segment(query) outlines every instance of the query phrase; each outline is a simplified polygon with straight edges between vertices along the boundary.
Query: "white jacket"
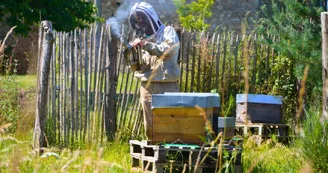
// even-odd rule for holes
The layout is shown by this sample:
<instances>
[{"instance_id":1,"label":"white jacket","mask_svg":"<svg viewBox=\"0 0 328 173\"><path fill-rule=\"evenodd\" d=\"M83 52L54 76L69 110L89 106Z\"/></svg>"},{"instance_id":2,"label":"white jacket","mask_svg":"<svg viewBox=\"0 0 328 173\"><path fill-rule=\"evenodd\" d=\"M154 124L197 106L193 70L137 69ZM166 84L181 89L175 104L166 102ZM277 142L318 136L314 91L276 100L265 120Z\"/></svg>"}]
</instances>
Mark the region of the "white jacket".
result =
<instances>
[{"instance_id":1,"label":"white jacket","mask_svg":"<svg viewBox=\"0 0 328 173\"><path fill-rule=\"evenodd\" d=\"M142 81L146 81L150 80L153 82L175 82L179 80L180 76L180 69L177 61L179 53L180 46L180 42L177 34L174 29L170 26L166 26L163 31L157 34L156 38L152 41L146 42L143 48L142 58L145 66L139 71L135 71L135 76Z\"/></svg>"}]
</instances>

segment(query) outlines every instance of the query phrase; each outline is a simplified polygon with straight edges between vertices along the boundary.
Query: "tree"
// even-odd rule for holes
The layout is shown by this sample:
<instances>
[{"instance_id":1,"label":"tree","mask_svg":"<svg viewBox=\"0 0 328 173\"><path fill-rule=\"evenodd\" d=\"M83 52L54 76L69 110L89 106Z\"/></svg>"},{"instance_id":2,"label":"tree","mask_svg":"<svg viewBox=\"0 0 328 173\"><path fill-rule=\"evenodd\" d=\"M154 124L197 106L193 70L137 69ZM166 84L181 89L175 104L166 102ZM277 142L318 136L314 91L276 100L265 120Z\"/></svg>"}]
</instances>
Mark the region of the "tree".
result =
<instances>
[{"instance_id":1,"label":"tree","mask_svg":"<svg viewBox=\"0 0 328 173\"><path fill-rule=\"evenodd\" d=\"M311 96L315 90L320 90L322 84L321 65L321 35L320 14L323 10L317 0L272 0L270 5L266 6L267 5L262 6L261 10L263 17L258 22L256 28L263 33L270 33L280 40L275 42L271 40L265 40L282 56L286 57L292 61L294 73L298 79L301 79L303 74L303 70L306 65L310 66L309 75L307 79L307 95Z\"/></svg>"},{"instance_id":2,"label":"tree","mask_svg":"<svg viewBox=\"0 0 328 173\"><path fill-rule=\"evenodd\" d=\"M211 8L214 4L214 0L200 0L194 1L188 4L187 5L186 0L173 0L173 2L177 8L177 13L179 14L179 18L181 23L181 26L186 28L187 29L192 30L203 31L207 29L208 29L209 25L204 21L212 16Z\"/></svg>"},{"instance_id":3,"label":"tree","mask_svg":"<svg viewBox=\"0 0 328 173\"><path fill-rule=\"evenodd\" d=\"M17 26L14 31L19 34L25 35L31 30L34 25L43 20L47 20L52 21L54 29L58 31L69 31L74 29L78 27L83 28L96 21L100 19L96 15L97 9L89 2L85 2L82 0L41 0L2 0L0 3L0 21L10 26Z\"/></svg>"}]
</instances>

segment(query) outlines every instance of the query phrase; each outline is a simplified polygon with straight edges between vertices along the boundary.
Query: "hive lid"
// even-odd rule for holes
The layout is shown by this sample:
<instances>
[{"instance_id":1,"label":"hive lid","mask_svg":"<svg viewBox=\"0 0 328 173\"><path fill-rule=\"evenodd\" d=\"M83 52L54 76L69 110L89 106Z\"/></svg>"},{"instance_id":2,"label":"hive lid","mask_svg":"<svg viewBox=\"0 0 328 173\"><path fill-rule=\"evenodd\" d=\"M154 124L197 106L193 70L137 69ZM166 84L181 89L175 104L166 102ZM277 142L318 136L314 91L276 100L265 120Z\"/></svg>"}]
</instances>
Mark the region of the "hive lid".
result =
<instances>
[{"instance_id":1,"label":"hive lid","mask_svg":"<svg viewBox=\"0 0 328 173\"><path fill-rule=\"evenodd\" d=\"M252 103L269 104L275 104L282 105L282 96L263 95L259 94L247 94L247 102L246 99L246 94L237 94L236 99L236 103L246 103L244 102Z\"/></svg>"},{"instance_id":2,"label":"hive lid","mask_svg":"<svg viewBox=\"0 0 328 173\"><path fill-rule=\"evenodd\" d=\"M207 108L220 107L220 98L218 94L216 93L193 93L173 92L166 92L168 93L160 94L153 94L152 97L152 108L177 108L181 107L190 108L194 108L196 105L202 108Z\"/></svg>"}]
</instances>

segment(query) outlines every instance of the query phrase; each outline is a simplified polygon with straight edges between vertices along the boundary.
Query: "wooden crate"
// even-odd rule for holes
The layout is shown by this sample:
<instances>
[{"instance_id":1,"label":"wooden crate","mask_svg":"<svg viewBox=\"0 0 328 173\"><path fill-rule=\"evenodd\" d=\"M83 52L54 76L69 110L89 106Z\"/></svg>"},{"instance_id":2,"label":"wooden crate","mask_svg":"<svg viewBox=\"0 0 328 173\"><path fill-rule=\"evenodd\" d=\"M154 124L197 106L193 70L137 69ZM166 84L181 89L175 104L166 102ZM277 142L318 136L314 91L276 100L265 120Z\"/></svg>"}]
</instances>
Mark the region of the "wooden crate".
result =
<instances>
[{"instance_id":1,"label":"wooden crate","mask_svg":"<svg viewBox=\"0 0 328 173\"><path fill-rule=\"evenodd\" d=\"M261 95L255 94L237 94L236 99L236 122L240 123L244 123L248 120L249 120L253 123L277 123L277 124L281 123L281 113L282 97L280 96Z\"/></svg>"},{"instance_id":2,"label":"wooden crate","mask_svg":"<svg viewBox=\"0 0 328 173\"><path fill-rule=\"evenodd\" d=\"M165 93L163 94L156 94L152 95L153 128L151 139L154 143L159 142L170 143L174 142L178 140L185 143L194 144L192 143L198 144L203 143L206 138L210 139L207 135L208 133L206 129L212 128L215 133L217 130L217 118L213 116L213 112L217 116L218 108L220 106L219 102L219 98L218 94L206 93Z\"/></svg>"}]
</instances>

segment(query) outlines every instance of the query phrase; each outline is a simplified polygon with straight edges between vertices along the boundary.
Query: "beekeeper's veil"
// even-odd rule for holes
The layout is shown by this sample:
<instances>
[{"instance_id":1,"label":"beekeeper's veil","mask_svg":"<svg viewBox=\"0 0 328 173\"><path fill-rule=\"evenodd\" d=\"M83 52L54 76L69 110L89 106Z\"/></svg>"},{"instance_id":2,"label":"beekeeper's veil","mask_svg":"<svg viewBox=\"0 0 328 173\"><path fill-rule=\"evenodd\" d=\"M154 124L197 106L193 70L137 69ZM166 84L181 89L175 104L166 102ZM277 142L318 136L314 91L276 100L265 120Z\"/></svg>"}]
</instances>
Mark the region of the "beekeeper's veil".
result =
<instances>
[{"instance_id":1,"label":"beekeeper's veil","mask_svg":"<svg viewBox=\"0 0 328 173\"><path fill-rule=\"evenodd\" d=\"M129 22L131 26L136 32L137 36L142 37L148 37L152 36L156 37L159 33L163 31L164 27L153 7L149 4L145 2L139 2L141 3L136 3L131 9L129 17Z\"/></svg>"}]
</instances>

